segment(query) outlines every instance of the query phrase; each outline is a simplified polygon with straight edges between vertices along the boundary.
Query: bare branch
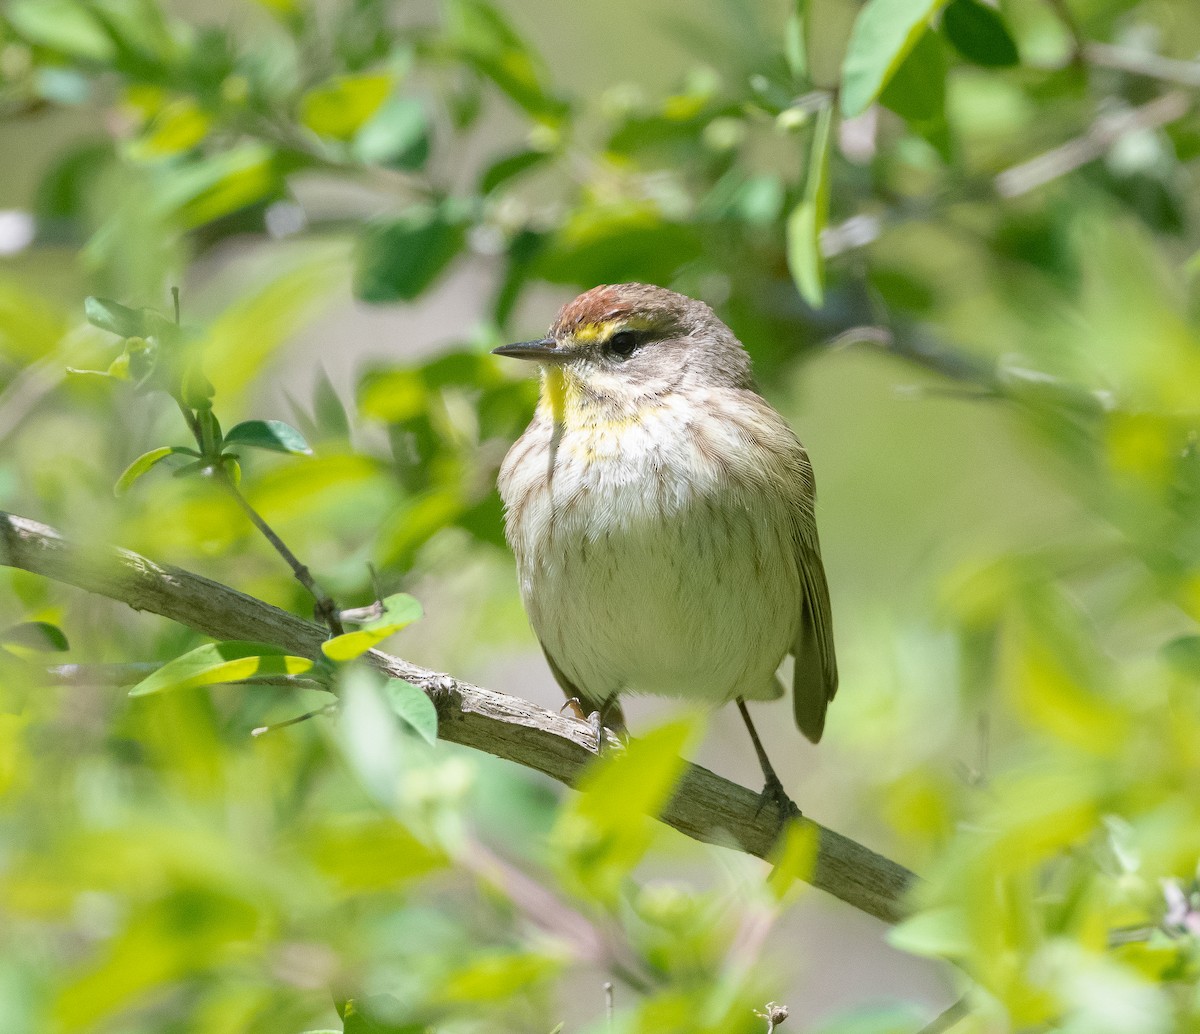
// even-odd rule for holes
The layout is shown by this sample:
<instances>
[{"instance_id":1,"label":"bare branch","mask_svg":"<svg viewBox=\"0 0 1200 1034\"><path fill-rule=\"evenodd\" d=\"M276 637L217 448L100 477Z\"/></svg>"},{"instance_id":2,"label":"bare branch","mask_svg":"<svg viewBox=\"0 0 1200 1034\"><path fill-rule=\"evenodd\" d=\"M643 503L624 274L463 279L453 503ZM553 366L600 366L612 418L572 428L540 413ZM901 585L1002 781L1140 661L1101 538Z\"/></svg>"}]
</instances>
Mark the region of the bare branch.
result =
<instances>
[{"instance_id":1,"label":"bare branch","mask_svg":"<svg viewBox=\"0 0 1200 1034\"><path fill-rule=\"evenodd\" d=\"M1085 57L1090 64L1192 88L1200 88L1200 62L1178 60L1147 52L1100 43L1088 43L1084 50Z\"/></svg>"},{"instance_id":2,"label":"bare branch","mask_svg":"<svg viewBox=\"0 0 1200 1034\"><path fill-rule=\"evenodd\" d=\"M1170 91L1137 108L1104 115L1096 119L1085 133L1035 157L1003 171L994 177L994 186L1000 196L1009 199L1024 195L1101 157L1121 138L1135 131L1158 128L1182 118L1191 109L1192 99L1182 91Z\"/></svg>"},{"instance_id":3,"label":"bare branch","mask_svg":"<svg viewBox=\"0 0 1200 1034\"><path fill-rule=\"evenodd\" d=\"M24 569L171 619L217 639L249 639L270 642L300 656L317 657L328 632L317 625L222 584L178 568L158 565L135 553L110 547L88 548L74 544L48 526L0 510L0 564ZM572 786L593 756L594 732L588 723L418 666L374 650L368 657L382 672L425 688L438 708L440 737L518 763ZM768 858L780 832L779 818L761 807L758 792L733 783L699 766L689 765L661 820L694 839L738 849L761 858ZM811 884L888 923L903 917L905 894L917 880L912 872L850 839L805 818L798 820L816 831L821 845Z\"/></svg>"}]
</instances>

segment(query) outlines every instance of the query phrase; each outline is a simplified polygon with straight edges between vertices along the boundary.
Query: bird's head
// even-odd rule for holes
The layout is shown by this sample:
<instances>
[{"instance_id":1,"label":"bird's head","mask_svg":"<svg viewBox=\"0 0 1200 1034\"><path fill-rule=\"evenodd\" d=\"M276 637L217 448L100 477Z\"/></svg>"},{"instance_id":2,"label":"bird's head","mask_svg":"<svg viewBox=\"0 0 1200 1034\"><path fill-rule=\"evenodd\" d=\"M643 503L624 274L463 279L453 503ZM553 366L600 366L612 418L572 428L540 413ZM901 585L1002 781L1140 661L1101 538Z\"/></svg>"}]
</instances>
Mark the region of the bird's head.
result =
<instances>
[{"instance_id":1,"label":"bird's head","mask_svg":"<svg viewBox=\"0 0 1200 1034\"><path fill-rule=\"evenodd\" d=\"M502 346L494 354L537 361L545 371L548 390L560 390L586 404L626 408L685 386L708 387L749 387L752 383L749 358L741 344L707 304L660 287L637 283L599 286L580 295L561 309L546 338Z\"/></svg>"}]
</instances>

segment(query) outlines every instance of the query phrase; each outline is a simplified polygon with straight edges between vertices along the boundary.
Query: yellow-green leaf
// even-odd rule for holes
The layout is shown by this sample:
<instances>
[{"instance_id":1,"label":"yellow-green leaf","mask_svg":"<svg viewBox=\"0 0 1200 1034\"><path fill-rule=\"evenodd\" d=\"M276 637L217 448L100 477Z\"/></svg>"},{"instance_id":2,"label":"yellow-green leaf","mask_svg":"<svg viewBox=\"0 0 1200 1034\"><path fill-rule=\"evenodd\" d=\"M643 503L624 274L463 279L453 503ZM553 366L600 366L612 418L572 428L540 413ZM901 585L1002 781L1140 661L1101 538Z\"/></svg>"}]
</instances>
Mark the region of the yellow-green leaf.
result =
<instances>
[{"instance_id":1,"label":"yellow-green leaf","mask_svg":"<svg viewBox=\"0 0 1200 1034\"><path fill-rule=\"evenodd\" d=\"M165 105L155 116L131 148L134 158L152 159L176 155L196 147L207 135L213 121L211 116L200 107L193 98L185 97Z\"/></svg>"},{"instance_id":2,"label":"yellow-green leaf","mask_svg":"<svg viewBox=\"0 0 1200 1034\"><path fill-rule=\"evenodd\" d=\"M172 455L181 454L199 458L199 453L188 448L171 446L164 446L144 453L132 462L119 477L114 487L114 494L120 496L127 492L134 482L163 460Z\"/></svg>"},{"instance_id":3,"label":"yellow-green leaf","mask_svg":"<svg viewBox=\"0 0 1200 1034\"><path fill-rule=\"evenodd\" d=\"M279 648L270 644L242 641L228 641L204 645L173 660L129 690L129 696L143 696L170 690L186 689L268 675L299 675L311 669L314 663L306 658L289 655Z\"/></svg>"},{"instance_id":4,"label":"yellow-green leaf","mask_svg":"<svg viewBox=\"0 0 1200 1034\"><path fill-rule=\"evenodd\" d=\"M654 829L645 816L657 816L669 800L685 767L681 753L698 729L695 719L669 723L629 742L624 749L609 750L586 771L578 785L579 793L561 813L553 836L557 854L569 876L584 891L606 901L614 901L621 885L648 849Z\"/></svg>"},{"instance_id":5,"label":"yellow-green leaf","mask_svg":"<svg viewBox=\"0 0 1200 1034\"><path fill-rule=\"evenodd\" d=\"M821 236L828 219L830 189L830 157L833 117L832 106L826 106L819 114L811 146L804 197L790 215L787 224L787 261L795 283L803 299L813 308L820 308L824 301L824 259L821 246Z\"/></svg>"},{"instance_id":6,"label":"yellow-green leaf","mask_svg":"<svg viewBox=\"0 0 1200 1034\"><path fill-rule=\"evenodd\" d=\"M302 98L300 106L300 120L317 134L347 141L373 116L390 94L393 86L393 76L386 73L371 73L360 75L335 77L310 91Z\"/></svg>"},{"instance_id":7,"label":"yellow-green leaf","mask_svg":"<svg viewBox=\"0 0 1200 1034\"><path fill-rule=\"evenodd\" d=\"M420 619L423 613L420 603L410 595L401 593L390 596L385 601L382 616L365 628L329 639L322 644L322 652L331 660L343 662L358 657L385 639Z\"/></svg>"}]
</instances>

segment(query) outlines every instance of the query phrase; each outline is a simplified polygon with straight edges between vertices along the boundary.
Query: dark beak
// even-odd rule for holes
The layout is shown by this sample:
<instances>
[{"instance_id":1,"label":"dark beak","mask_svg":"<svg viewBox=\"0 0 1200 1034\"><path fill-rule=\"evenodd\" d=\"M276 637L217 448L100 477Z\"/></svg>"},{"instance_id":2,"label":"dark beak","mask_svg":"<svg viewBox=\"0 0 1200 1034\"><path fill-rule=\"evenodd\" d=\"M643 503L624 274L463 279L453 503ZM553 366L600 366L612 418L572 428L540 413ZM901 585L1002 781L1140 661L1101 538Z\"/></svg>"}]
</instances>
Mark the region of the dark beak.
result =
<instances>
[{"instance_id":1,"label":"dark beak","mask_svg":"<svg viewBox=\"0 0 1200 1034\"><path fill-rule=\"evenodd\" d=\"M547 363L564 362L569 357L566 349L559 349L556 340L551 337L538 340L514 343L501 346L492 350L492 354L508 357L537 361Z\"/></svg>"}]
</instances>

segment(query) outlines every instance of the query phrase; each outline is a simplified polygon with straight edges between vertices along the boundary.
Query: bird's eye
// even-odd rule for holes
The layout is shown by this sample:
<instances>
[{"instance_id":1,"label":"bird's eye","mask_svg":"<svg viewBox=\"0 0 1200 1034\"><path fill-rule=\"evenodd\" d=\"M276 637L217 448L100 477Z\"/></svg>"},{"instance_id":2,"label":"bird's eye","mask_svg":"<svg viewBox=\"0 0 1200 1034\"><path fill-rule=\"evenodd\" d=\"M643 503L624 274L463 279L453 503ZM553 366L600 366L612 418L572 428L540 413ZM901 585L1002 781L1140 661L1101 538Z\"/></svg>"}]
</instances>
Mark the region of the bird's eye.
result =
<instances>
[{"instance_id":1,"label":"bird's eye","mask_svg":"<svg viewBox=\"0 0 1200 1034\"><path fill-rule=\"evenodd\" d=\"M611 336L607 343L607 349L613 354L622 358L627 358L634 352L638 344L638 339L636 333L632 331L621 331Z\"/></svg>"}]
</instances>

